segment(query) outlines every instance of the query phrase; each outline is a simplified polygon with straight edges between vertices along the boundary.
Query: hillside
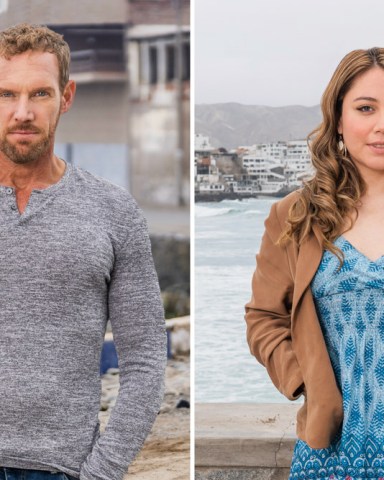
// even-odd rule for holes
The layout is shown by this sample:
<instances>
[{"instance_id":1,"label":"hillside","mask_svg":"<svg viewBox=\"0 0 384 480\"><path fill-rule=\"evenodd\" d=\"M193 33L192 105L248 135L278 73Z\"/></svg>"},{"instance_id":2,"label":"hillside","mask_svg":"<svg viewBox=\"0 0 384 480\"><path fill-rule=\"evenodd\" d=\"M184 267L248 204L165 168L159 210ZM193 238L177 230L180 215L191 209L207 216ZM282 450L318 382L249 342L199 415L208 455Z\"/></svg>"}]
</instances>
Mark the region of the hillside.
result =
<instances>
[{"instance_id":1,"label":"hillside","mask_svg":"<svg viewBox=\"0 0 384 480\"><path fill-rule=\"evenodd\" d=\"M201 134L209 136L212 146L217 147L233 148L243 145L275 141L285 141L303 139L321 122L321 114L319 105L313 107L297 106L274 107L251 105L244 105L236 103L224 103L220 104L213 104L195 105L195 132Z\"/></svg>"}]
</instances>

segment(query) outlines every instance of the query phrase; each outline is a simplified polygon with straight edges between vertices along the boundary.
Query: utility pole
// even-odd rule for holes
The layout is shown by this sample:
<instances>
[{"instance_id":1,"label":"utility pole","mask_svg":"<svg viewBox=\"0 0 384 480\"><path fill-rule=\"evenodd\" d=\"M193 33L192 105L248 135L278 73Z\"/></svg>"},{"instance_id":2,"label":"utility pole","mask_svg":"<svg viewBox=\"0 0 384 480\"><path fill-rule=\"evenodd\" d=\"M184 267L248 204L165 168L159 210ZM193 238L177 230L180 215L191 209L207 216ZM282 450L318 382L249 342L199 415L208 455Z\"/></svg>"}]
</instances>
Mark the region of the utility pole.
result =
<instances>
[{"instance_id":1,"label":"utility pole","mask_svg":"<svg viewBox=\"0 0 384 480\"><path fill-rule=\"evenodd\" d=\"M125 180L126 186L129 192L132 192L132 179L133 177L132 160L133 140L131 118L132 114L131 103L131 91L130 86L129 63L129 51L128 47L129 43L129 30L126 23L124 32L123 43L123 50L126 78L124 84L124 96L123 101L125 105L125 125L126 147L126 176Z\"/></svg>"},{"instance_id":2,"label":"utility pole","mask_svg":"<svg viewBox=\"0 0 384 480\"><path fill-rule=\"evenodd\" d=\"M177 110L177 135L178 139L176 151L176 176L177 202L178 206L182 206L185 204L183 196L183 175L184 153L184 143L183 132L184 128L183 113L183 53L182 49L183 43L182 18L182 0L172 0L175 11L176 23L176 96Z\"/></svg>"}]
</instances>

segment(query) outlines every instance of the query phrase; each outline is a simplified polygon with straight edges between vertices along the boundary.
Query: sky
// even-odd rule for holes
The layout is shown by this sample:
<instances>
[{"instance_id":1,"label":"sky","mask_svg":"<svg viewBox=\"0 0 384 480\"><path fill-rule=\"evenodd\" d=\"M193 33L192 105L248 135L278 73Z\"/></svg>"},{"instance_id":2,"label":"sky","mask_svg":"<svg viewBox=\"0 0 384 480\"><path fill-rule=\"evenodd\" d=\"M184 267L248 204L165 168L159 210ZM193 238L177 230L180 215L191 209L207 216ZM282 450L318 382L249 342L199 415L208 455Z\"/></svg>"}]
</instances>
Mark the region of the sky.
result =
<instances>
[{"instance_id":1,"label":"sky","mask_svg":"<svg viewBox=\"0 0 384 480\"><path fill-rule=\"evenodd\" d=\"M195 104L236 102L249 105L262 105L275 106L298 105L311 106L319 104L321 96L336 67L344 55L355 49L366 49L375 46L384 47L384 2L379 0L195 0Z\"/></svg>"}]
</instances>

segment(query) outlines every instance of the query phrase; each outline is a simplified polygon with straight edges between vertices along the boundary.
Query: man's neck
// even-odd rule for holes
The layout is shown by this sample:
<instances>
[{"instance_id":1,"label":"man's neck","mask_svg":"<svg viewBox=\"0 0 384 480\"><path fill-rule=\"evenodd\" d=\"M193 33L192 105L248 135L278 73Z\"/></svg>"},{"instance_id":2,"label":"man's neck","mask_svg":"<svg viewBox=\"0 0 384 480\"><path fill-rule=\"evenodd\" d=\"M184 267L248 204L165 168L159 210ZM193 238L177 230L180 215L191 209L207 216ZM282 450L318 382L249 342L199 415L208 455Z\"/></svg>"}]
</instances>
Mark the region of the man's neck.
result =
<instances>
[{"instance_id":1,"label":"man's neck","mask_svg":"<svg viewBox=\"0 0 384 480\"><path fill-rule=\"evenodd\" d=\"M64 174L66 166L64 161L53 155L48 158L43 158L29 164L15 164L8 159L0 155L0 185L14 187L18 191L30 192L34 189L43 189L58 182Z\"/></svg>"},{"instance_id":2,"label":"man's neck","mask_svg":"<svg viewBox=\"0 0 384 480\"><path fill-rule=\"evenodd\" d=\"M14 187L16 190L16 200L19 211L22 215L28 205L29 199L33 189L44 189L58 182L64 174L66 166L65 162L52 154L51 156L39 159L32 163L23 165L15 164L1 154L0 157L0 185Z\"/></svg>"}]
</instances>

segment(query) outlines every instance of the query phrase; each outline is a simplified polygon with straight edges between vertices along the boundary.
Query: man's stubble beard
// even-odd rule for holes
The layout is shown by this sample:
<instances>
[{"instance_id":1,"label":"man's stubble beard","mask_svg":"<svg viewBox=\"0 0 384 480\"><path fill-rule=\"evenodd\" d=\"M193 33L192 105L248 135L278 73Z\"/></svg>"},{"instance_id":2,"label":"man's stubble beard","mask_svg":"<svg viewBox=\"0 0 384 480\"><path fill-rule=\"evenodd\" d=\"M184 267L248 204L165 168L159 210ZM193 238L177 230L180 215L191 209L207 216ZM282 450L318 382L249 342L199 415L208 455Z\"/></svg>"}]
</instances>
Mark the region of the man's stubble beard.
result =
<instances>
[{"instance_id":1,"label":"man's stubble beard","mask_svg":"<svg viewBox=\"0 0 384 480\"><path fill-rule=\"evenodd\" d=\"M14 164L23 165L29 164L46 155L49 151L54 142L55 133L60 117L59 113L54 123L51 127L47 135L44 135L42 139L35 143L31 143L28 141L13 144L8 141L5 134L0 139L0 151L8 157ZM19 129L28 131L29 130L36 132L41 133L41 130L36 130L36 128L28 124L21 124L12 128L15 130ZM24 146L29 148L24 152Z\"/></svg>"}]
</instances>

